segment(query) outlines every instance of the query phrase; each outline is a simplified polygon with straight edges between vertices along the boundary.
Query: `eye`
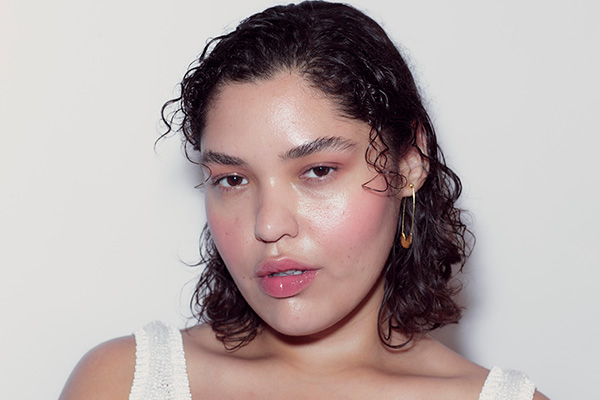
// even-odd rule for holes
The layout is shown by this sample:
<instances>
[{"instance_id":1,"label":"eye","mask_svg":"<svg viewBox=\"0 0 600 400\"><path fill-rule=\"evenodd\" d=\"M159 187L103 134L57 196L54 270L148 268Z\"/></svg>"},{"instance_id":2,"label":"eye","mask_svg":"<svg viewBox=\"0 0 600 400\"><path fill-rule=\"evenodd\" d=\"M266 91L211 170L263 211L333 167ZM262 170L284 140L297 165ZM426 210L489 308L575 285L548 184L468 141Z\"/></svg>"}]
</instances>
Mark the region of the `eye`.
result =
<instances>
[{"instance_id":1,"label":"eye","mask_svg":"<svg viewBox=\"0 0 600 400\"><path fill-rule=\"evenodd\" d=\"M324 166L317 166L309 169L304 175L308 178L317 178L315 179L323 178L329 175L336 170L334 167Z\"/></svg>"},{"instance_id":2,"label":"eye","mask_svg":"<svg viewBox=\"0 0 600 400\"><path fill-rule=\"evenodd\" d=\"M229 175L227 176L221 177L214 180L213 184L216 186L218 185L223 187L226 188L231 188L246 184L248 183L247 179L241 176L237 175Z\"/></svg>"}]
</instances>

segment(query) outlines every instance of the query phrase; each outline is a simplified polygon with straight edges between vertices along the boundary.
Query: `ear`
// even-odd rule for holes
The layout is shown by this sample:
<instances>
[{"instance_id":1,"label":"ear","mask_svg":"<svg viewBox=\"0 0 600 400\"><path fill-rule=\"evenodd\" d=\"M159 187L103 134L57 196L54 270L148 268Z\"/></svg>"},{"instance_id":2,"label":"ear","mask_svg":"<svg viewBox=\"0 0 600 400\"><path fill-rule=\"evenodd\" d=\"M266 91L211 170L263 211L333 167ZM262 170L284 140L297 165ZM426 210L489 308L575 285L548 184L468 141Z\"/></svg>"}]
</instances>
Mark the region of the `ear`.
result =
<instances>
[{"instance_id":1,"label":"ear","mask_svg":"<svg viewBox=\"0 0 600 400\"><path fill-rule=\"evenodd\" d=\"M429 169L429 160L424 156L428 156L427 142L423 130L419 127L416 132L416 145L411 146L407 151L404 157L400 160L399 171L407 180L407 184L399 193L400 198L405 197L412 196L412 190L408 185L412 183L416 192L421 187L427 178Z\"/></svg>"}]
</instances>

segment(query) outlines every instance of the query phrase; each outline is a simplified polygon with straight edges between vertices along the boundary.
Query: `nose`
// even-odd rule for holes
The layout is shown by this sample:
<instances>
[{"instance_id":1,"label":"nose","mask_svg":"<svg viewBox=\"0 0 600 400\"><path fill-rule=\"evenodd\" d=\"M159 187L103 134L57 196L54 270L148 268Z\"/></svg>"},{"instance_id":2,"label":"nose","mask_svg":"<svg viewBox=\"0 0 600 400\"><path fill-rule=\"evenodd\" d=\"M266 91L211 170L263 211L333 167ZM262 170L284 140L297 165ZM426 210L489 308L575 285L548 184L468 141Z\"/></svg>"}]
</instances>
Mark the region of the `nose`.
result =
<instances>
[{"instance_id":1,"label":"nose","mask_svg":"<svg viewBox=\"0 0 600 400\"><path fill-rule=\"evenodd\" d=\"M287 236L292 237L296 237L299 231L298 222L296 216L296 203L294 194L271 187L262 193L259 200L256 211L255 229L254 233L257 240L266 243L271 243L276 242Z\"/></svg>"}]
</instances>

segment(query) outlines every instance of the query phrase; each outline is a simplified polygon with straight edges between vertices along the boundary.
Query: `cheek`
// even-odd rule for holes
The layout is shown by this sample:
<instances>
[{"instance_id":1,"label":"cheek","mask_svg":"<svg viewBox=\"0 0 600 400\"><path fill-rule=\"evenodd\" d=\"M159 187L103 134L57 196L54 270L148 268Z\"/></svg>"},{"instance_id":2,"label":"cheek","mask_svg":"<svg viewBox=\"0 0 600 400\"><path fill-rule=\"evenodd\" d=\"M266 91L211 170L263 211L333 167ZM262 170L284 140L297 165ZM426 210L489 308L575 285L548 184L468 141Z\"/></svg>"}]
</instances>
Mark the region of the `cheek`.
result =
<instances>
[{"instance_id":1,"label":"cheek","mask_svg":"<svg viewBox=\"0 0 600 400\"><path fill-rule=\"evenodd\" d=\"M221 212L218 207L212 207L207 201L206 206L206 214L208 226L212 237L219 252L223 260L228 267L239 265L245 253L245 247L248 242L248 233L243 229L244 225L239 216Z\"/></svg>"},{"instance_id":2,"label":"cheek","mask_svg":"<svg viewBox=\"0 0 600 400\"><path fill-rule=\"evenodd\" d=\"M329 197L313 198L309 196L299 202L299 215L301 220L305 221L310 230L320 232L323 236L324 240L339 232L340 228L348 222L350 197L344 193L330 193Z\"/></svg>"},{"instance_id":3,"label":"cheek","mask_svg":"<svg viewBox=\"0 0 600 400\"><path fill-rule=\"evenodd\" d=\"M331 246L330 249L341 249L348 251L359 248L385 246L391 243L395 234L398 214L395 200L384 195L362 189L357 192L331 195L327 200L317 202L307 201L301 208L301 213L313 232L319 232L312 238L318 240L321 246Z\"/></svg>"}]
</instances>

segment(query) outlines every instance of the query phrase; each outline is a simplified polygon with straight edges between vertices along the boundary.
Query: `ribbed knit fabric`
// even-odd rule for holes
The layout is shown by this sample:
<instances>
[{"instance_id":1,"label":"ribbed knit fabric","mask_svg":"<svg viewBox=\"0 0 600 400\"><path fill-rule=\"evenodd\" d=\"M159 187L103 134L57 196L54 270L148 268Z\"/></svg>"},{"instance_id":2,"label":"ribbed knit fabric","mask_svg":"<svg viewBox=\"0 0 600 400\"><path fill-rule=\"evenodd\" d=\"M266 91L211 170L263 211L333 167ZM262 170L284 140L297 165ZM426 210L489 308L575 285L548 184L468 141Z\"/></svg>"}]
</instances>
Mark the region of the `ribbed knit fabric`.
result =
<instances>
[{"instance_id":1,"label":"ribbed knit fabric","mask_svg":"<svg viewBox=\"0 0 600 400\"><path fill-rule=\"evenodd\" d=\"M191 400L191 396L181 333L174 327L155 320L134 333L136 344L136 362L134 378L129 398L131 400ZM480 393L479 400L532 400L535 390L535 386L524 373L512 370L503 370L495 366L489 374Z\"/></svg>"},{"instance_id":2,"label":"ribbed knit fabric","mask_svg":"<svg viewBox=\"0 0 600 400\"><path fill-rule=\"evenodd\" d=\"M136 362L134 378L129 398L131 400L191 400L191 396L181 333L175 327L156 321L148 324L134 333L136 344Z\"/></svg>"},{"instance_id":3,"label":"ribbed knit fabric","mask_svg":"<svg viewBox=\"0 0 600 400\"><path fill-rule=\"evenodd\" d=\"M535 386L528 378L525 374L519 371L509 370L503 370L495 366L490 372L485 382L480 395L479 400L532 400L535 392Z\"/></svg>"}]
</instances>

